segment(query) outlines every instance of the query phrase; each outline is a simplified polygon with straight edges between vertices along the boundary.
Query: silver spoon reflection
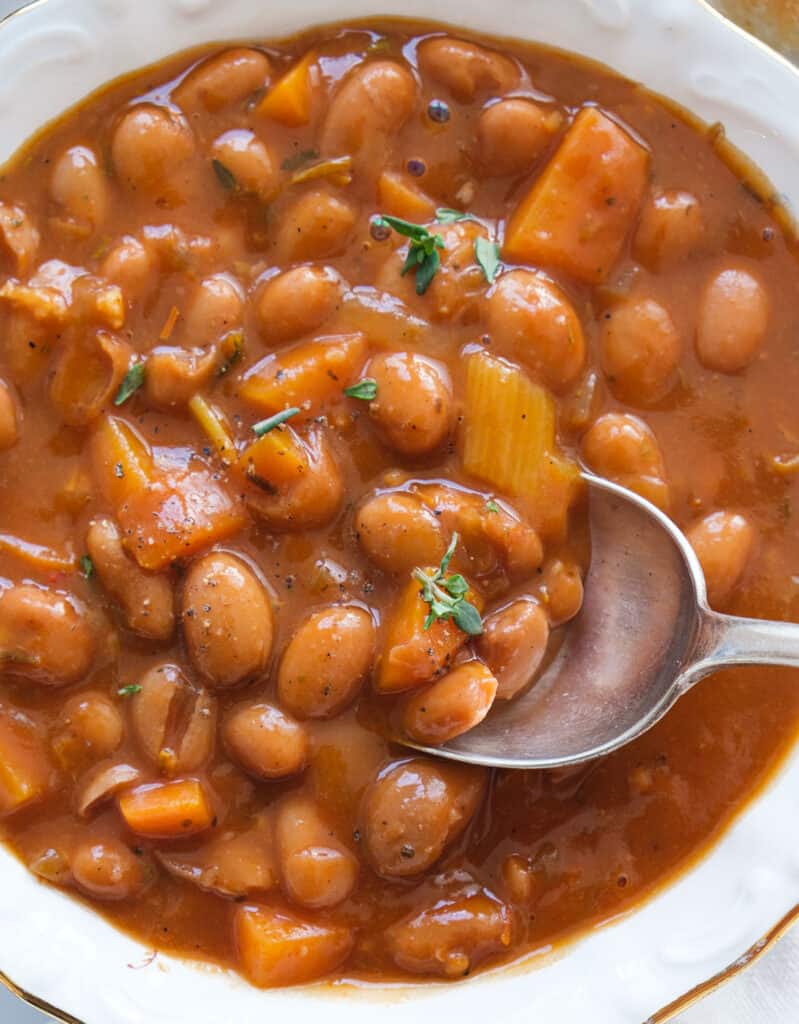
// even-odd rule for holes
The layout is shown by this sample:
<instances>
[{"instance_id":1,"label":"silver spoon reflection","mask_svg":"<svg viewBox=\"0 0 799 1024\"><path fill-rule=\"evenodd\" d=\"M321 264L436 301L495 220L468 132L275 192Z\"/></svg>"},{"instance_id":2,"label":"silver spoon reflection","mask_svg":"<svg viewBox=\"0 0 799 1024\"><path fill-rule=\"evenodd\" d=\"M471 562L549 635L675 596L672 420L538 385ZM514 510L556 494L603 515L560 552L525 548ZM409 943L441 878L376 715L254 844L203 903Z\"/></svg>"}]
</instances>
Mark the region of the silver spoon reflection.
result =
<instances>
[{"instance_id":1,"label":"silver spoon reflection","mask_svg":"<svg viewBox=\"0 0 799 1024\"><path fill-rule=\"evenodd\" d=\"M497 703L482 724L440 747L427 747L401 740L407 745L440 757L487 766L525 769L558 767L597 758L629 743L657 722L684 692L714 670L737 664L767 664L799 667L799 625L728 616L714 612L707 606L704 575L688 540L669 518L653 505L627 489L585 472L588 487L592 555L581 612L566 628L567 634L555 658L527 692L508 703Z\"/></svg>"}]
</instances>

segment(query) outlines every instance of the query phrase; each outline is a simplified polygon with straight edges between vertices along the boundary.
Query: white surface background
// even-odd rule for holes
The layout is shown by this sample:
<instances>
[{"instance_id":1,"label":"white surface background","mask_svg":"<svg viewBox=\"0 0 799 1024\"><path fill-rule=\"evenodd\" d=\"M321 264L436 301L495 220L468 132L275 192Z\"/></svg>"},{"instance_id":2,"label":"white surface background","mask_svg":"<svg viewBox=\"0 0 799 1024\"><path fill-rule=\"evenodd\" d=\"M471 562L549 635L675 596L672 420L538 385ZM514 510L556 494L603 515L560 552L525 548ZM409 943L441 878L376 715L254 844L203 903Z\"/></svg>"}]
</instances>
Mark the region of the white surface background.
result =
<instances>
[{"instance_id":1,"label":"white surface background","mask_svg":"<svg viewBox=\"0 0 799 1024\"><path fill-rule=\"evenodd\" d=\"M678 1018L677 1024L794 1024L799 1018L799 928L790 934L751 968ZM0 1024L45 1024L48 1018L19 1001L4 989L0 988ZM4 16L19 5L15 0L0 0L0 16ZM152 1019L140 1024L160 1024ZM629 1024L641 1024L632 1020Z\"/></svg>"}]
</instances>

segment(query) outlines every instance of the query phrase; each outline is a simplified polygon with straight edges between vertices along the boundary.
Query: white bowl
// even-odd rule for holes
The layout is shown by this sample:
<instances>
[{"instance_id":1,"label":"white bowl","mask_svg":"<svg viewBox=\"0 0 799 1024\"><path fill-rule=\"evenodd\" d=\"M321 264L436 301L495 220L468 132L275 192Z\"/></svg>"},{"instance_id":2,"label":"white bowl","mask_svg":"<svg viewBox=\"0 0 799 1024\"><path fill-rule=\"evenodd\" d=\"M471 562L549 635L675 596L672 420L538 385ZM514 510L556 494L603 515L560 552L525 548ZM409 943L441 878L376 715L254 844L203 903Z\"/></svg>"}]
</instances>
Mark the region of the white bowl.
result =
<instances>
[{"instance_id":1,"label":"white bowl","mask_svg":"<svg viewBox=\"0 0 799 1024\"><path fill-rule=\"evenodd\" d=\"M444 1017L470 1024L487 1019L518 1022L629 1024L668 1019L660 1009L736 961L799 903L799 820L794 803L799 786L799 754L793 755L765 790L703 860L640 909L591 933L552 957L539 956L524 966L499 969L458 985L399 986L387 991L329 985L291 991L256 991L235 975L160 956L148 965L148 951L63 894L39 884L9 853L0 847L0 970L12 984L63 1020L87 1024L255 1024L284 1013L300 1024L323 1017L327 1024L372 1024L376 1013L396 1024L424 1024ZM730 139L764 170L788 202L799 198L799 72L714 13L704 0L440 0L336 0L287 0L283 3L239 0L39 0L0 27L0 159L5 159L38 127L106 81L179 50L210 40L278 37L322 21L383 15L424 18L430 15L486 33L535 39L594 58L670 97L709 122L723 121Z\"/></svg>"}]
</instances>

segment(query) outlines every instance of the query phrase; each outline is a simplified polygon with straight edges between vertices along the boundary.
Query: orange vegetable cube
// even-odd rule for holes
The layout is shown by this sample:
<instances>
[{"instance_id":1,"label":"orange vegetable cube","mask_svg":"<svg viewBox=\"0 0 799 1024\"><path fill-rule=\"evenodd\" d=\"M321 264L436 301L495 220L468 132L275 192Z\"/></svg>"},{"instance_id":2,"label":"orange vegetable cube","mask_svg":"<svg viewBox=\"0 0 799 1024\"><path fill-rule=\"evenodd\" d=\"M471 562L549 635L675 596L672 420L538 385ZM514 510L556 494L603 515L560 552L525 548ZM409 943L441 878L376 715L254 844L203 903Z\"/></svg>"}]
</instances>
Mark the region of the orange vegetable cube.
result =
<instances>
[{"instance_id":1,"label":"orange vegetable cube","mask_svg":"<svg viewBox=\"0 0 799 1024\"><path fill-rule=\"evenodd\" d=\"M309 415L314 415L328 402L342 395L343 388L351 383L365 362L367 351L367 341L362 333L323 338L268 355L250 370L240 386L239 395L263 413L272 414L288 407L296 406Z\"/></svg>"},{"instance_id":2,"label":"orange vegetable cube","mask_svg":"<svg viewBox=\"0 0 799 1024\"><path fill-rule=\"evenodd\" d=\"M511 216L506 232L502 256L508 261L555 266L584 281L595 284L604 281L619 258L626 237L633 225L647 182L649 152L621 127L595 107L586 107L579 113L553 158Z\"/></svg>"},{"instance_id":3,"label":"orange vegetable cube","mask_svg":"<svg viewBox=\"0 0 799 1024\"><path fill-rule=\"evenodd\" d=\"M48 791L52 769L44 743L33 722L20 712L0 707L0 818L10 814L40 799Z\"/></svg>"},{"instance_id":4,"label":"orange vegetable cube","mask_svg":"<svg viewBox=\"0 0 799 1024\"><path fill-rule=\"evenodd\" d=\"M305 920L294 915L267 907L246 905L238 908L235 919L235 937L243 970L248 979L256 986L267 987L294 985L313 981L333 971L349 955L353 942L351 931L341 926Z\"/></svg>"},{"instance_id":5,"label":"orange vegetable cube","mask_svg":"<svg viewBox=\"0 0 799 1024\"><path fill-rule=\"evenodd\" d=\"M296 126L307 124L310 119L313 87L312 70L316 60L316 54L309 52L270 88L256 109L256 113L270 118L288 126Z\"/></svg>"},{"instance_id":6,"label":"orange vegetable cube","mask_svg":"<svg viewBox=\"0 0 799 1024\"><path fill-rule=\"evenodd\" d=\"M303 445L297 434L288 427L278 427L261 436L242 453L237 463L249 481L270 492L290 485L298 480L309 468L308 459Z\"/></svg>"},{"instance_id":7,"label":"orange vegetable cube","mask_svg":"<svg viewBox=\"0 0 799 1024\"><path fill-rule=\"evenodd\" d=\"M214 811L201 783L194 779L182 779L162 783L146 784L120 794L117 799L118 807L127 826L135 833L150 838L170 839L195 835L210 827L214 817Z\"/></svg>"},{"instance_id":8,"label":"orange vegetable cube","mask_svg":"<svg viewBox=\"0 0 799 1024\"><path fill-rule=\"evenodd\" d=\"M379 208L381 212L417 223L423 223L434 218L436 207L434 201L400 173L385 171L379 176L377 188Z\"/></svg>"},{"instance_id":9,"label":"orange vegetable cube","mask_svg":"<svg viewBox=\"0 0 799 1024\"><path fill-rule=\"evenodd\" d=\"M387 618L383 653L378 664L374 688L381 693L397 693L423 685L447 671L455 654L468 641L468 636L450 619L437 619L425 631L424 623L430 609L422 597L422 586L418 580L410 579ZM470 589L465 599L481 610L483 604L479 595ZM424 569L431 577L435 570Z\"/></svg>"},{"instance_id":10,"label":"orange vegetable cube","mask_svg":"<svg viewBox=\"0 0 799 1024\"><path fill-rule=\"evenodd\" d=\"M95 477L106 500L118 507L133 495L142 491L153 481L155 474L152 453L148 444L129 423L120 417L108 415L97 425L92 444L92 460Z\"/></svg>"}]
</instances>

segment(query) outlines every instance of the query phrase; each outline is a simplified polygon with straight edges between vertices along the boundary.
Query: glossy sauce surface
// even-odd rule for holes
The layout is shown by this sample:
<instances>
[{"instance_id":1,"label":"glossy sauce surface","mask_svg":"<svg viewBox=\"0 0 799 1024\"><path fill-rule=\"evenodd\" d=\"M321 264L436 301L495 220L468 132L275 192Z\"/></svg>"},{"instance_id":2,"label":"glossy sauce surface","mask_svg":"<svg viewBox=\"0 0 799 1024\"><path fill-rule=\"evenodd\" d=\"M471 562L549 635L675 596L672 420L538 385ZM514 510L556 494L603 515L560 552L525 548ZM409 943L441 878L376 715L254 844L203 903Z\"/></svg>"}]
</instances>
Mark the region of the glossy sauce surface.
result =
<instances>
[{"instance_id":1,"label":"glossy sauce surface","mask_svg":"<svg viewBox=\"0 0 799 1024\"><path fill-rule=\"evenodd\" d=\"M600 762L562 772L481 773L410 755L381 736L386 724L439 743L527 685L579 607L587 551L575 456L653 499L690 533L706 572L713 606L738 614L794 620L799 612L799 550L793 517L799 467L796 253L775 216L720 153L718 140L636 85L566 55L398 24L327 28L281 45L261 43L182 56L109 87L39 136L0 179L0 830L22 859L47 882L66 886L151 946L239 967L256 985L292 984L322 977L457 977L563 939L629 908L691 860L762 782L795 735L799 694L788 670L734 670L706 680L638 743ZM463 574L483 632L471 637L451 617L424 630L421 574L432 575L457 533L451 569ZM419 267L401 276L407 240L378 215L398 217L441 237L440 263L422 295ZM299 410L259 437L253 426L286 409ZM611 163L611 185L597 171L597 151Z\"/></svg>"}]
</instances>

